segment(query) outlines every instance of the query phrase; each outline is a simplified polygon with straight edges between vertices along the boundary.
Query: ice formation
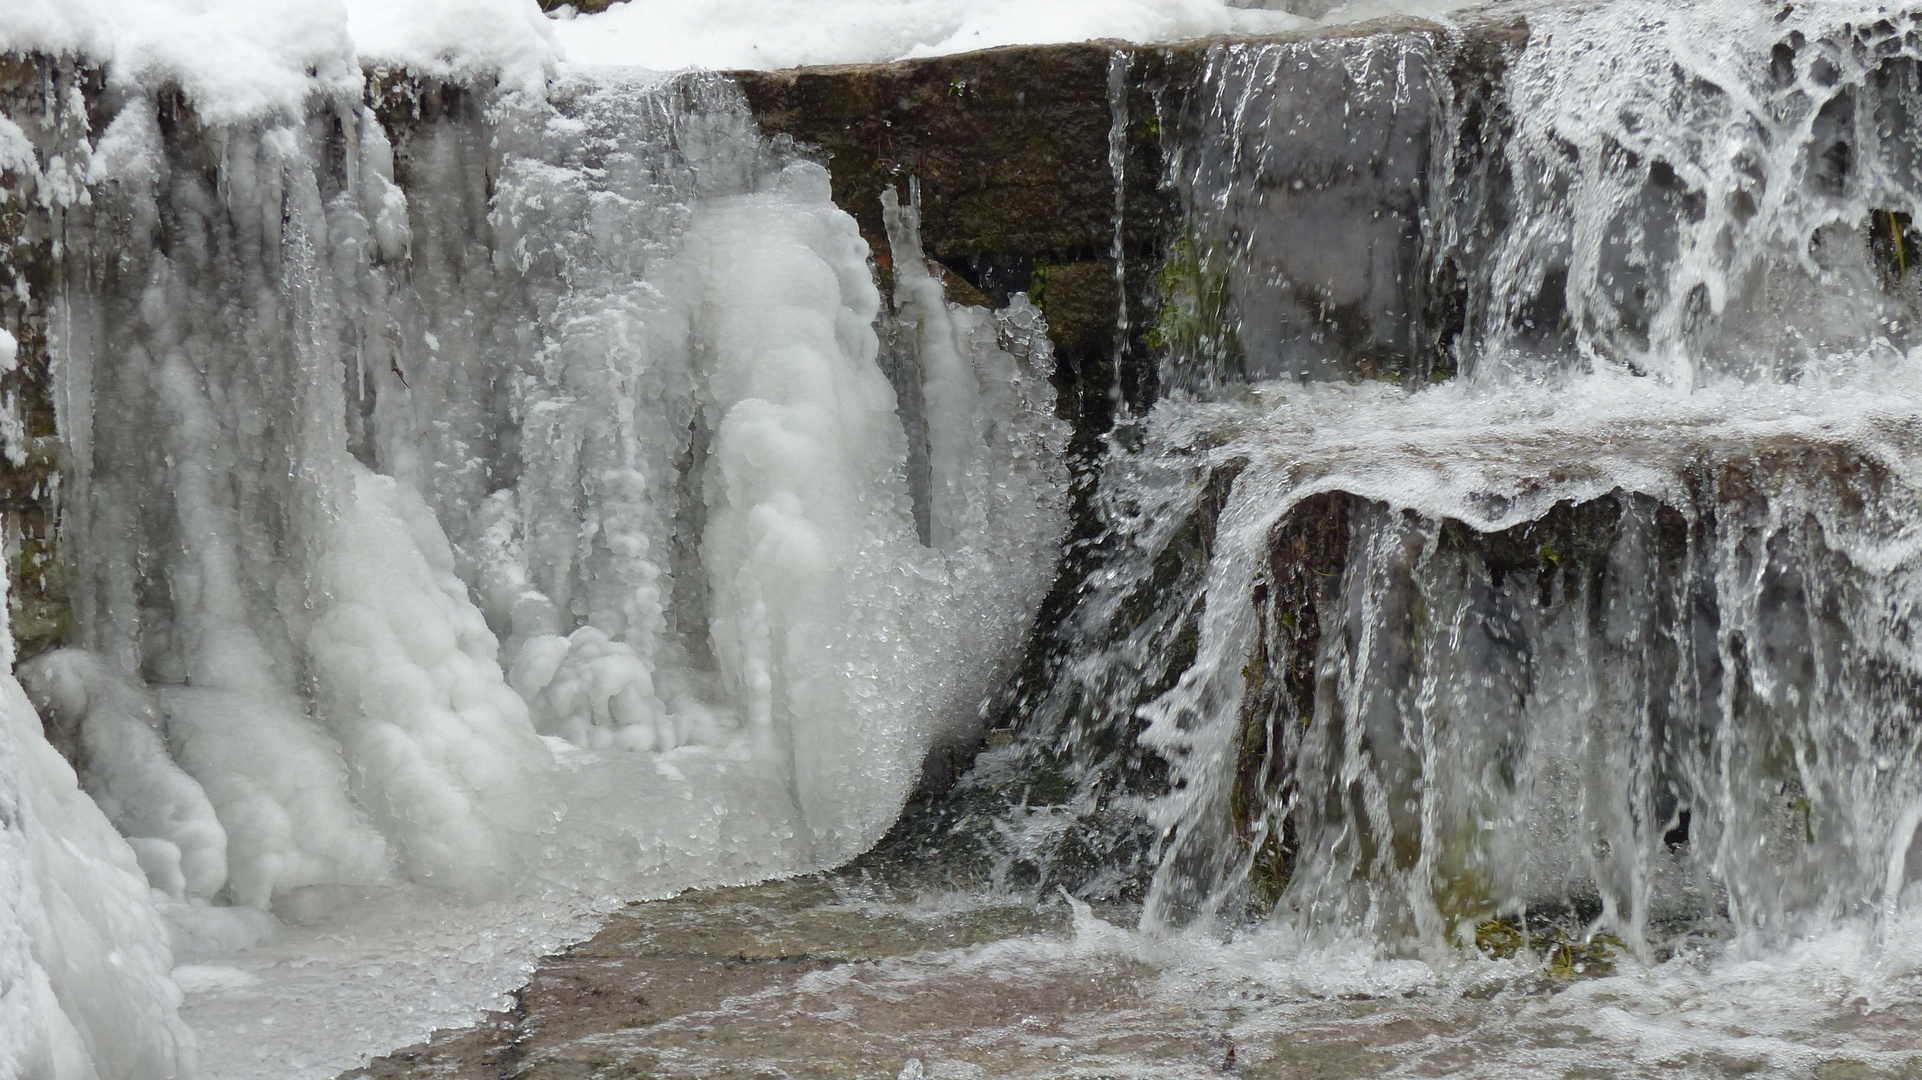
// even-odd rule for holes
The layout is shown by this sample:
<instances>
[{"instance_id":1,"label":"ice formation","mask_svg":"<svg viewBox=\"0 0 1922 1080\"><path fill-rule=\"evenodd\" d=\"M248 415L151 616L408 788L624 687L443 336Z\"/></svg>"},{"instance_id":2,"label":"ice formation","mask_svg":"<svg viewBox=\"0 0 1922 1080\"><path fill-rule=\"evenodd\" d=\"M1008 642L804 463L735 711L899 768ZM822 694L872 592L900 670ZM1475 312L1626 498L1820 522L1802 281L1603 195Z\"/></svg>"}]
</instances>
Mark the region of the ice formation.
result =
<instances>
[{"instance_id":1,"label":"ice formation","mask_svg":"<svg viewBox=\"0 0 1922 1080\"><path fill-rule=\"evenodd\" d=\"M81 527L106 575L86 581L85 654L53 653L32 670L54 712L78 732L162 721L177 761L207 794L202 801L112 790L128 821L162 821L183 837L209 801L229 831L227 897L261 907L307 886L374 886L400 876L476 897L505 896L531 878L625 877L631 843L651 870L629 886L673 889L677 859L649 852L683 832L651 788L679 788L715 826L764 840L720 845L740 866L687 865L686 881L820 865L871 845L918 772L922 754L979 700L993 663L955 670L925 644L1019 627L1023 592L1045 575L1059 521L1045 380L983 335L940 326L924 353L948 359L927 427L964 433L938 445L938 469L975 488L943 497L944 542L928 551L913 536L894 395L875 363L876 294L864 246L815 165L771 159L723 85L577 84L557 112L542 102L505 104L537 142L503 154L494 221L473 218L460 131L434 131L449 169L435 183L418 176L411 223L401 225L382 127L355 116L348 174L324 175L314 163L334 117L229 135L226 206L278 208L279 220L170 196L170 213L204 213L195 231L239 231L234 253L169 243L130 274L140 293L88 296L57 356L89 417L154 417L157 427L92 422ZM162 171L147 110L130 109L104 135L98 199L135 222L150 218L168 184L199 182ZM622 774L604 798L641 800L630 816L612 807L551 821L581 771ZM707 773L741 772L793 800L773 821L708 788ZM1023 552L1016 588L960 591L985 545ZM254 326L234 335L232 297L277 281ZM993 435L981 425L998 383L1029 388ZM140 596L133 566L168 580L166 596ZM714 154L678 161L672 144L705 139ZM217 873L204 866L187 894L218 892ZM412 250L406 287L385 265ZM496 226L503 258L472 241ZM634 139L653 137L655 157L635 156ZM493 293L477 314L473 278ZM556 760L547 736L579 748Z\"/></svg>"},{"instance_id":2,"label":"ice formation","mask_svg":"<svg viewBox=\"0 0 1922 1080\"><path fill-rule=\"evenodd\" d=\"M0 678L0 985L0 1075L65 1080L186 1076L194 1072L194 1037L174 1014L181 995L172 980L170 943L148 888L151 877L181 874L178 847L157 836L142 854L159 847L153 859L140 858L115 829L156 825L192 842L195 824L219 828L212 820L156 822L103 815L99 793L114 787L96 774L85 790L71 765L45 738L33 706L10 671ZM187 794L163 765L150 779L136 776L142 761L102 761L91 749L114 755L116 748L104 740L74 756L119 781L118 791L153 806ZM0 660L12 667L12 637L0 630ZM151 754L156 747L142 742L135 753ZM180 816L192 818L197 807L186 806Z\"/></svg>"},{"instance_id":3,"label":"ice formation","mask_svg":"<svg viewBox=\"0 0 1922 1080\"><path fill-rule=\"evenodd\" d=\"M999 313L951 308L935 283L883 314L865 244L817 166L765 145L729 83L581 74L531 92L511 79L491 95L426 81L454 110L447 123L381 122L362 99L354 50L338 31L290 19L265 38L223 11L203 14L207 33L239 34L243 60L305 73L295 89L240 71L187 83L177 106L146 93L184 38L141 39L165 10L135 5L119 10L109 69L128 93L102 130L90 130L73 74L49 68L52 106L31 131L3 130L7 183L64 220L69 251L113 268L62 282L49 334L59 422L73 461L62 496L81 568L73 646L36 657L21 673L78 777L31 730L35 713L11 688L22 842L43 867L13 883L16 966L37 996L7 998L49 1034L0 1054L0 1073L73 1075L184 1076L193 1068L166 974L169 939L187 951L246 944L273 930L260 910L303 921L412 888L472 903L550 892L647 894L828 866L860 853L888 828L934 745L966 736L1048 581L1065 521L1061 423L1054 418L1046 329L1025 302ZM87 12L29 9L0 21L19 40L97 50ZM876 323L912 322L897 360L927 387L922 408L905 414L879 365ZM426 30L392 13L382 40L432 41ZM118 978L94 969L106 940L131 957ZM42 903L91 875L99 879L86 903ZM940 533L924 544L910 487L920 489ZM908 474L911 438L939 492ZM70 849L37 832L49 820L76 834ZM462 75L441 56L423 75ZM404 179L392 139L408 140Z\"/></svg>"}]
</instances>

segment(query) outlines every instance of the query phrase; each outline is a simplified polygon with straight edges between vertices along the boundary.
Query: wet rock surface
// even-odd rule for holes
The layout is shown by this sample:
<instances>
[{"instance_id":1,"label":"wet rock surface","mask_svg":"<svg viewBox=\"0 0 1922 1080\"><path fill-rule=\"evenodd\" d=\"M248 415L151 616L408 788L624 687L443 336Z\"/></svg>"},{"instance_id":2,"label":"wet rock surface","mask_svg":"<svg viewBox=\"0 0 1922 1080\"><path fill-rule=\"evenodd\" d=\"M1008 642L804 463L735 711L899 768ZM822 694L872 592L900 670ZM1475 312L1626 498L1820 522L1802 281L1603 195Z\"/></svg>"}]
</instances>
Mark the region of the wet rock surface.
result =
<instances>
[{"instance_id":1,"label":"wet rock surface","mask_svg":"<svg viewBox=\"0 0 1922 1080\"><path fill-rule=\"evenodd\" d=\"M60 194L39 189L43 181L0 157L0 328L17 342L14 364L0 374L0 388L18 425L0 433L0 519L4 519L9 616L17 654L22 661L61 643L71 626L71 568L56 545L59 452L48 344L51 323L47 302L64 274L84 271L60 256L56 235L68 214L85 215L86 208L62 206L56 215L46 209ZM0 117L13 118L32 145L52 154L103 123L104 72L64 59L0 55Z\"/></svg>"},{"instance_id":2,"label":"wet rock surface","mask_svg":"<svg viewBox=\"0 0 1922 1080\"><path fill-rule=\"evenodd\" d=\"M1003 939L1065 940L1068 921L1066 907L911 889L870 879L869 864L832 874L746 887L700 891L619 912L596 937L543 963L510 1012L494 1014L473 1028L401 1050L346 1075L357 1079L624 1076L896 1075L907 1059L933 1045L990 1059L1007 1050L990 1037L970 1046L983 1031L1032 1029L1060 1005L1055 984L1022 979L1018 970L997 967L993 993L944 993L939 981L909 990L919 968L970 967L968 955ZM1065 989L1070 1006L1102 1010L1138 997L1141 989L1124 973Z\"/></svg>"},{"instance_id":3,"label":"wet rock surface","mask_svg":"<svg viewBox=\"0 0 1922 1080\"><path fill-rule=\"evenodd\" d=\"M1247 181L1237 197L1249 214L1261 206L1268 246L1256 254L1249 281L1282 268L1273 246L1295 230L1319 230L1316 266L1290 266L1303 290L1289 337L1326 343L1327 367L1341 377L1400 378L1419 365L1430 371L1461 298L1430 294L1418 217L1449 170L1430 167L1430 157L1500 143L1492 100L1509 57L1527 41L1526 23L1511 19L1442 26L1399 18L1248 41L1202 40L1158 47L1109 42L1014 47L896 63L733 73L763 129L817 149L829 167L836 202L859 222L885 278L890 256L879 203L883 189L919 190L924 250L944 268L953 299L1002 305L1012 292L1029 291L1046 315L1061 364L1062 409L1076 420L1083 451L1096 449L1118 404L1142 410L1161 393L1161 358L1195 312L1164 312L1196 275L1195 250L1185 239L1191 172L1226 173ZM1292 132L1271 154L1251 155L1220 129L1219 67L1271 45L1296 43L1304 58L1286 96L1258 102ZM1355 57L1380 57L1395 93L1357 111ZM1460 141L1440 113L1466 125Z\"/></svg>"},{"instance_id":4,"label":"wet rock surface","mask_svg":"<svg viewBox=\"0 0 1922 1080\"><path fill-rule=\"evenodd\" d=\"M1907 680L1850 658L1873 652L1872 644L1853 640L1842 616L1864 577L1817 518L1770 508L1789 488L1807 491L1843 511L1828 520L1873 521L1880 505L1906 501L1886 464L1836 441L1780 439L1703 455L1684 466L1681 491L1669 501L1619 490L1596 499L1558 502L1534 520L1489 533L1455 520L1429 521L1341 491L1311 496L1275 522L1251 597L1259 614L1247 664L1231 816L1250 870L1247 893L1256 910L1268 911L1282 895L1301 855L1301 840L1323 823L1315 804L1340 802L1339 785L1303 765L1344 737L1334 732L1356 719L1334 672L1344 664L1376 667L1373 684L1395 688L1432 685L1439 662L1426 638L1452 635L1471 676L1443 675L1483 687L1472 716L1505 718L1505 753L1549 725L1539 715L1554 693L1541 656L1583 655L1607 708L1640 718L1640 735L1656 765L1645 812L1671 852L1685 847L1706 828L1699 808L1715 803L1691 757L1725 730L1743 732L1775 753L1802 738L1814 709L1800 701L1853 684L1896 695ZM1370 843L1392 850L1395 866L1412 867L1436 841L1411 814L1391 813ZM1727 561L1763 582L1751 621L1719 590L1715 568ZM1395 762L1392 807L1417 808L1419 791L1436 783L1412 763ZM1441 899L1445 916L1486 919L1488 898L1471 887ZM1355 612L1380 610L1390 631L1367 651ZM1803 684L1783 705L1750 688L1750 672L1771 672L1764 685ZM1808 804L1790 770L1779 769L1784 802L1808 819ZM1439 613L1455 620L1445 632L1433 629ZM1607 674L1627 674L1625 686L1613 687ZM1417 711L1410 700L1384 708Z\"/></svg>"},{"instance_id":5,"label":"wet rock surface","mask_svg":"<svg viewBox=\"0 0 1922 1080\"><path fill-rule=\"evenodd\" d=\"M1711 1046L1658 1048L1639 1055L1581 1019L1598 1002L1620 1016L1648 1017L1670 1009L1674 987L1623 956L1613 939L1568 937L1557 926L1490 923L1475 936L1481 958L1364 980L1336 953L1294 965L1253 946L1184 942L1172 950L1126 930L1139 910L1118 906L1073 919L1064 904L898 884L919 870L868 858L858 868L786 882L696 892L627 908L593 939L545 961L512 1010L378 1059L341 1080L574 1080L578 1078L987 1078L1351 1080L1381 1076L1737 1077L1768 1073L1766 1052L1748 1057ZM1808 1076L1883 1080L1918 1075L1922 1062L1909 1048L1919 1006L1909 1002L1871 1013L1812 1014L1797 1019L1792 1037ZM1768 1027L1739 1017L1704 1019L1726 1035Z\"/></svg>"}]
</instances>

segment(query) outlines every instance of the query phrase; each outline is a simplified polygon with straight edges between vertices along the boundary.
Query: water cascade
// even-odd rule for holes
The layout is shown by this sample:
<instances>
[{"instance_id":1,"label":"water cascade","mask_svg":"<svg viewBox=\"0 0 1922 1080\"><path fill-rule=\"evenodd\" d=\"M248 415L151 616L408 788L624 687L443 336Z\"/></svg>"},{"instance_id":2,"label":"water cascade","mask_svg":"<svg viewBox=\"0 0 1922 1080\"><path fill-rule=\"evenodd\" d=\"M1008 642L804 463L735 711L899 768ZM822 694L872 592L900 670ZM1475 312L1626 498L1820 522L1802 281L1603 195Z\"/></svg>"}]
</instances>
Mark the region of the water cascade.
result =
<instances>
[{"instance_id":1,"label":"water cascade","mask_svg":"<svg viewBox=\"0 0 1922 1080\"><path fill-rule=\"evenodd\" d=\"M1647 957L1677 928L1722 920L1736 935L1774 943L1846 920L1892 918L1916 879L1915 535L1913 238L1917 31L1910 19L1870 8L1610 5L1529 10L1504 38L1432 34L1213 47L1193 100L1193 141L1171 160L1167 182L1188 209L1164 274L1160 405L1122 425L1095 504L1106 529L1043 694L1028 686L1008 710L1022 736L980 764L976 788L1013 786L1017 806L971 805L961 820L1001 822L1004 878L1145 898L1148 926L1267 912L1314 940L1355 937L1430 956L1541 916L1616 936Z\"/></svg>"}]
</instances>

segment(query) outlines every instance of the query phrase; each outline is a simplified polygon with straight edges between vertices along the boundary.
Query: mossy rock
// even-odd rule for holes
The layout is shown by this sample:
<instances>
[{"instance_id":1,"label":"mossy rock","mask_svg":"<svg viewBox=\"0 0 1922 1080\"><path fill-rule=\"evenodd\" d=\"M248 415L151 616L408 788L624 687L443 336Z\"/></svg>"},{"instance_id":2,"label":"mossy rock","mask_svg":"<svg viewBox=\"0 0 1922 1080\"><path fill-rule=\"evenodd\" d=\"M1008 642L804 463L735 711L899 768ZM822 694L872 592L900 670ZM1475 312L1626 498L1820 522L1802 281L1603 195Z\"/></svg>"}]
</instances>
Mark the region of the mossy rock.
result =
<instances>
[{"instance_id":1,"label":"mossy rock","mask_svg":"<svg viewBox=\"0 0 1922 1080\"><path fill-rule=\"evenodd\" d=\"M72 624L72 567L59 537L58 502L60 455L49 368L47 299L56 295L69 268L55 243L54 226L31 189L32 177L0 172L0 325L19 343L15 368L0 375L0 394L10 398L21 427L21 442L0 449L0 510L9 578L8 607L17 658L26 659L64 643ZM0 114L17 123L37 146L57 145L65 133L103 130L107 122L105 73L67 58L0 53Z\"/></svg>"},{"instance_id":2,"label":"mossy rock","mask_svg":"<svg viewBox=\"0 0 1922 1080\"><path fill-rule=\"evenodd\" d=\"M1030 291L1047 320L1050 336L1057 348L1074 354L1098 356L1113 349L1120 304L1119 288L1112 263L1103 260L1037 266Z\"/></svg>"},{"instance_id":3,"label":"mossy rock","mask_svg":"<svg viewBox=\"0 0 1922 1080\"><path fill-rule=\"evenodd\" d=\"M1477 950L1492 959L1507 960L1532 954L1547 977L1563 982L1605 977L1615 974L1617 957L1628 949L1624 942L1610 934L1571 934L1563 925L1537 924L1531 934L1516 918L1486 919L1475 927L1473 938Z\"/></svg>"},{"instance_id":4,"label":"mossy rock","mask_svg":"<svg viewBox=\"0 0 1922 1080\"><path fill-rule=\"evenodd\" d=\"M1520 954L1526 946L1527 938L1520 926L1509 920L1487 920L1475 927L1474 942L1478 950L1493 959L1500 960L1510 959Z\"/></svg>"}]
</instances>

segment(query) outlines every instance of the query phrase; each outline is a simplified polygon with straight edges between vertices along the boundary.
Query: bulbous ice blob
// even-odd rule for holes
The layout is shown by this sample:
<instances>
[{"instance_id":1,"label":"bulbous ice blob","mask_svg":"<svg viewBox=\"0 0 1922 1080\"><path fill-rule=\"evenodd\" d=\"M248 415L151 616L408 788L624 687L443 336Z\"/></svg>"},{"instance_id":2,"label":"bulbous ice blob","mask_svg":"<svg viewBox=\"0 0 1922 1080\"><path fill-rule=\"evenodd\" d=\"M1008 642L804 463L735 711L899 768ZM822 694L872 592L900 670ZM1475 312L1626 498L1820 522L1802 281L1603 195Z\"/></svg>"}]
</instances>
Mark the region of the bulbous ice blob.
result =
<instances>
[{"instance_id":1,"label":"bulbous ice blob","mask_svg":"<svg viewBox=\"0 0 1922 1080\"><path fill-rule=\"evenodd\" d=\"M179 992L167 975L172 965L167 935L133 852L79 786L75 773L43 737L33 708L13 676L0 673L0 979L9 989L0 999L0 1073L53 1080L131 1080L192 1075L194 1038L176 1016Z\"/></svg>"},{"instance_id":2,"label":"bulbous ice blob","mask_svg":"<svg viewBox=\"0 0 1922 1080\"><path fill-rule=\"evenodd\" d=\"M372 884L386 880L391 872L388 844L348 795L348 778L339 743L313 721L297 698L265 691L247 692L194 687L165 687L157 690L177 759L202 782L227 828L231 872L227 893L234 902L266 910L278 894L309 885L343 883Z\"/></svg>"},{"instance_id":3,"label":"bulbous ice blob","mask_svg":"<svg viewBox=\"0 0 1922 1080\"><path fill-rule=\"evenodd\" d=\"M202 786L172 761L163 731L163 721L143 685L113 670L101 659L79 650L55 650L21 666L20 679L48 720L50 732L65 756L77 765L82 785L123 836L142 839L143 863L162 875L151 884L173 895L215 896L228 882L228 836Z\"/></svg>"}]
</instances>

